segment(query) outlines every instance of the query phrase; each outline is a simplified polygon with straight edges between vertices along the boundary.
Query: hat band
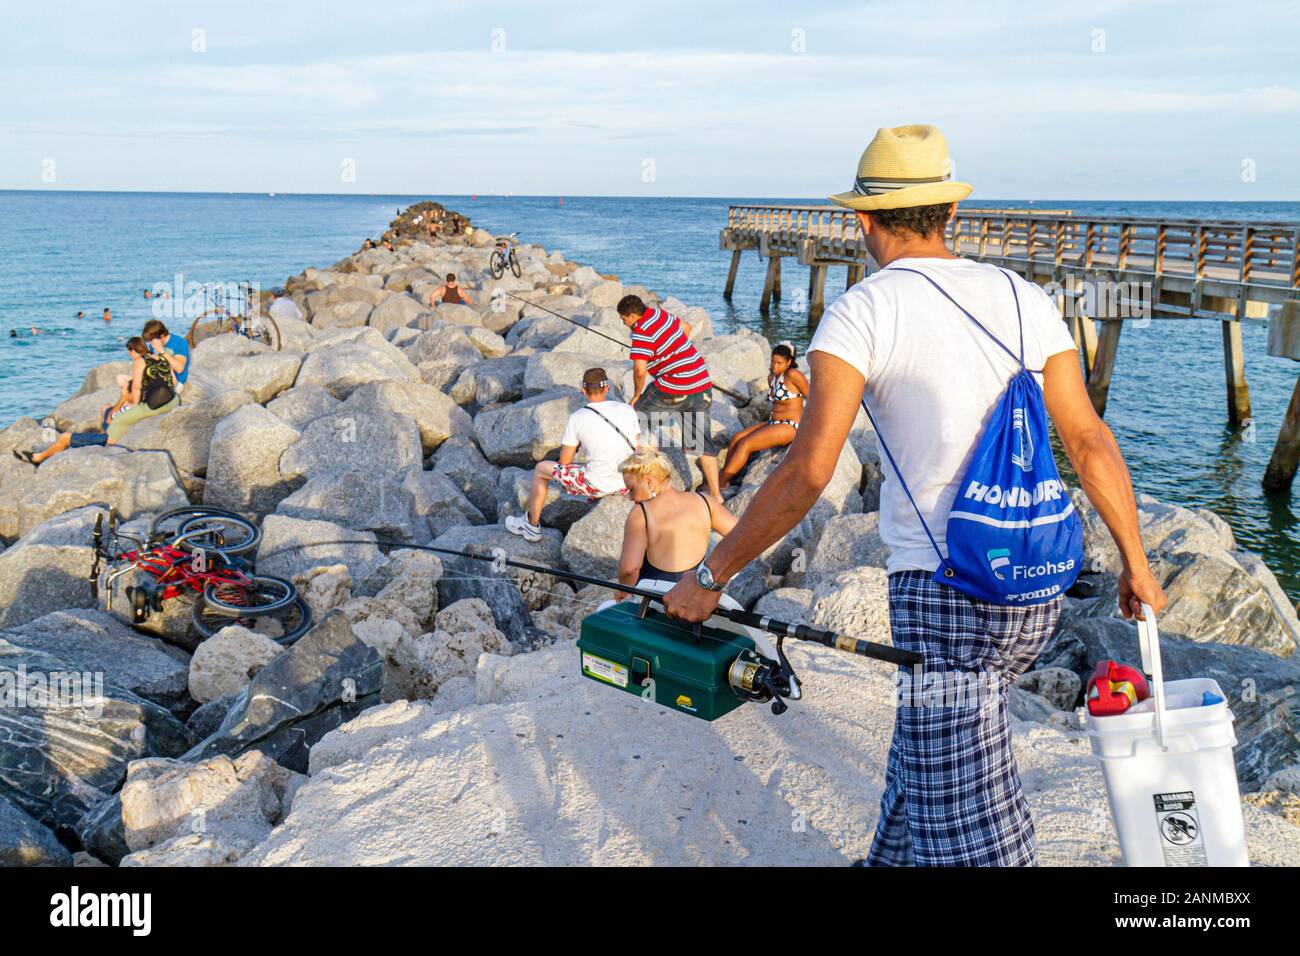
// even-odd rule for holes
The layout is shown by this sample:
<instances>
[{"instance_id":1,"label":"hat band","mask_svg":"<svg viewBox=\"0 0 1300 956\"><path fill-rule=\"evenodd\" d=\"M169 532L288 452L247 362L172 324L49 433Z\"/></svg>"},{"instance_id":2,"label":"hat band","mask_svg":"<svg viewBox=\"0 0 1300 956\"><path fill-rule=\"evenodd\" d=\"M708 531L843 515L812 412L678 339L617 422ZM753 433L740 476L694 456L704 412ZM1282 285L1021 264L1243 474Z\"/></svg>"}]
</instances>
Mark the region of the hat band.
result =
<instances>
[{"instance_id":1,"label":"hat band","mask_svg":"<svg viewBox=\"0 0 1300 956\"><path fill-rule=\"evenodd\" d=\"M950 174L939 175L941 176L917 178L863 177L856 177L853 191L859 195L870 196L878 195L912 185L942 182L950 180Z\"/></svg>"}]
</instances>

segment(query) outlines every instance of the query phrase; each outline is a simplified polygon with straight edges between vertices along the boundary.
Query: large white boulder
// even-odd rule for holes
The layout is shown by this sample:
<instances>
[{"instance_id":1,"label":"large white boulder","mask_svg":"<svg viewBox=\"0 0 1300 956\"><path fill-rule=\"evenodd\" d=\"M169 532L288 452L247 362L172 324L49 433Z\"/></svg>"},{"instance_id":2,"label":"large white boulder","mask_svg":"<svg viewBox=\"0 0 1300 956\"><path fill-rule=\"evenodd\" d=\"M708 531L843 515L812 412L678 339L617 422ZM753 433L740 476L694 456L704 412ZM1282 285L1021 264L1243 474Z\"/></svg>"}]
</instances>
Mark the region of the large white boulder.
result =
<instances>
[{"instance_id":1,"label":"large white boulder","mask_svg":"<svg viewBox=\"0 0 1300 956\"><path fill-rule=\"evenodd\" d=\"M221 421L213 432L203 499L205 504L263 516L275 510L281 499L290 493L297 482L294 478L281 475L279 464L282 455L300 436L300 432L260 405L252 404L242 407Z\"/></svg>"}]
</instances>

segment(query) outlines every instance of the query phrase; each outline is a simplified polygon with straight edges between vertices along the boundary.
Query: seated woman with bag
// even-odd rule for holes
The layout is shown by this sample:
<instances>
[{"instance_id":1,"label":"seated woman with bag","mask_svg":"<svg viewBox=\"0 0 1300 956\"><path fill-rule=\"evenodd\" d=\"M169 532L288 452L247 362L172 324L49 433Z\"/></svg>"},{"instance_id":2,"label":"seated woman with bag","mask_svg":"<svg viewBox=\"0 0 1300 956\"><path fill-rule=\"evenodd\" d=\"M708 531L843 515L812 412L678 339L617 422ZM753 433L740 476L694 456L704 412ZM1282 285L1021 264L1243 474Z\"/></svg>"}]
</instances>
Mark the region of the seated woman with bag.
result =
<instances>
[{"instance_id":1,"label":"seated woman with bag","mask_svg":"<svg viewBox=\"0 0 1300 956\"><path fill-rule=\"evenodd\" d=\"M100 431L62 433L55 442L41 452L13 450L13 454L22 461L37 466L52 456L71 447L116 444L134 422L172 410L178 403L173 372L165 357L152 352L141 337L132 337L125 345L132 358L132 369L129 381L121 389L116 404L103 408Z\"/></svg>"}]
</instances>

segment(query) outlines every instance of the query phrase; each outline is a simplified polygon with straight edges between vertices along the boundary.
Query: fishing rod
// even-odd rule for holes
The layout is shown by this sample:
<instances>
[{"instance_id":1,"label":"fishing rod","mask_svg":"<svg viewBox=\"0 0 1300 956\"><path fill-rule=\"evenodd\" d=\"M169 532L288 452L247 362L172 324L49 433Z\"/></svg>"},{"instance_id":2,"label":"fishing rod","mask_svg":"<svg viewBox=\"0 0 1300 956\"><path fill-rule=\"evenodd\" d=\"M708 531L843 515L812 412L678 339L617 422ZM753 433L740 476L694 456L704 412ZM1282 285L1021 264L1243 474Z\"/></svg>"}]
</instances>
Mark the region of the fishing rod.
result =
<instances>
[{"instance_id":1,"label":"fishing rod","mask_svg":"<svg viewBox=\"0 0 1300 956\"><path fill-rule=\"evenodd\" d=\"M536 303L503 289L498 291L527 305L540 310L617 344L624 348L631 348L628 343L583 324L575 319ZM711 387L743 405L749 403L747 399L715 383Z\"/></svg>"},{"instance_id":2,"label":"fishing rod","mask_svg":"<svg viewBox=\"0 0 1300 956\"><path fill-rule=\"evenodd\" d=\"M921 664L923 658L919 653L867 641L809 625L787 622L741 609L718 607L712 612L739 625L751 627L777 635L818 644L856 655L906 666ZM304 548L334 545L368 545L420 550L531 571L629 594L662 604L664 593L574 572L507 558L500 555L480 554L429 545L421 545L383 539L353 539L316 542L300 546ZM274 551L269 556L291 548Z\"/></svg>"}]
</instances>

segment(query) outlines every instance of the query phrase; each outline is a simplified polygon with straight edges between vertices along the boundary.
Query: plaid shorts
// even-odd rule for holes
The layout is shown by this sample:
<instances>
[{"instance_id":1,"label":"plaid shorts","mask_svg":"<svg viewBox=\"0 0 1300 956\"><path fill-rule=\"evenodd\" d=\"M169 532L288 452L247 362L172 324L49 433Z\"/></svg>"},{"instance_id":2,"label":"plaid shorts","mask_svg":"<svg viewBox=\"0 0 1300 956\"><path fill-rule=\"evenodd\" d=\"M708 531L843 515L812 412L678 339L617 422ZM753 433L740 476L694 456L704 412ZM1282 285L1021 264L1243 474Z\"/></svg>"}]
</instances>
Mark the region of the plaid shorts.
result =
<instances>
[{"instance_id":1,"label":"plaid shorts","mask_svg":"<svg viewBox=\"0 0 1300 956\"><path fill-rule=\"evenodd\" d=\"M593 502L603 497L614 495L628 495L628 490L625 486L615 492L602 492L589 482L586 471L583 467L574 464L566 465L556 464L552 478L560 483L564 490L569 494L579 496L585 496Z\"/></svg>"},{"instance_id":2,"label":"plaid shorts","mask_svg":"<svg viewBox=\"0 0 1300 956\"><path fill-rule=\"evenodd\" d=\"M867 865L1031 866L1037 862L1034 831L1016 767L1007 716L1008 692L1016 678L1030 668L1055 628L1063 598L1030 607L1007 607L979 601L934 581L931 572L902 571L889 576L889 610L893 645L923 653L922 668L899 673L898 706L878 824Z\"/></svg>"}]
</instances>

